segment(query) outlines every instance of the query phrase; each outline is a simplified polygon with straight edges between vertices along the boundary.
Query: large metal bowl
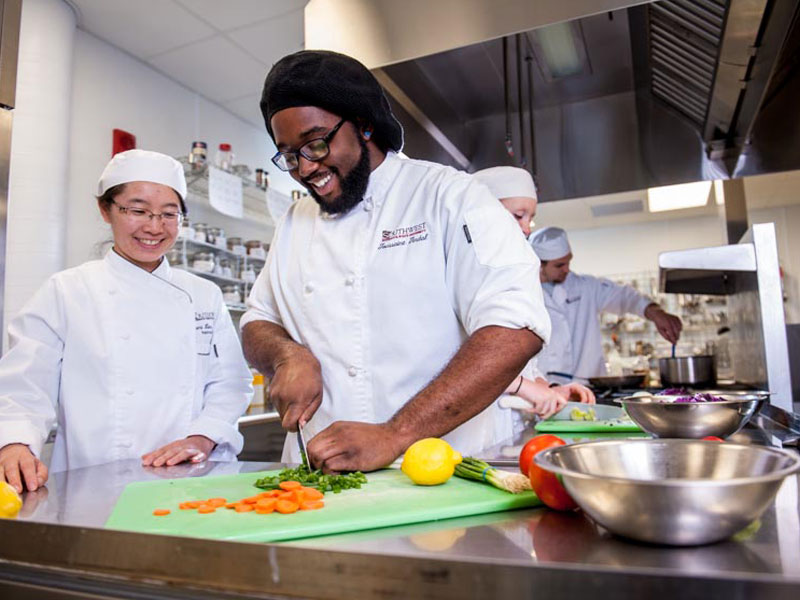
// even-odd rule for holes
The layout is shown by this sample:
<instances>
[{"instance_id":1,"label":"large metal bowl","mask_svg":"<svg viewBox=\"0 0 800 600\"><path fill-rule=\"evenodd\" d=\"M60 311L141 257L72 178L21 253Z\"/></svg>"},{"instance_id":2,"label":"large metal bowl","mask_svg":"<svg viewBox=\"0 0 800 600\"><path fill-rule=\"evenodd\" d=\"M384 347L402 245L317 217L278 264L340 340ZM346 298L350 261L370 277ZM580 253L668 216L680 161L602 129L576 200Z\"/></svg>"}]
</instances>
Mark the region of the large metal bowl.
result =
<instances>
[{"instance_id":1,"label":"large metal bowl","mask_svg":"<svg viewBox=\"0 0 800 600\"><path fill-rule=\"evenodd\" d=\"M714 394L724 399L718 402L696 402L676 403L677 396L638 395L617 399L623 405L628 416L644 430L660 438L689 438L698 439L708 436L727 437L739 431L760 409L768 395L759 393L734 393L730 394Z\"/></svg>"},{"instance_id":2,"label":"large metal bowl","mask_svg":"<svg viewBox=\"0 0 800 600\"><path fill-rule=\"evenodd\" d=\"M629 439L592 441L550 448L533 457L537 465L561 476L564 486L578 505L594 520L614 534L649 543L683 546L707 544L725 539L743 529L760 516L772 501L784 478L800 470L800 457L786 451L765 447L697 440L655 439Z\"/></svg>"}]
</instances>

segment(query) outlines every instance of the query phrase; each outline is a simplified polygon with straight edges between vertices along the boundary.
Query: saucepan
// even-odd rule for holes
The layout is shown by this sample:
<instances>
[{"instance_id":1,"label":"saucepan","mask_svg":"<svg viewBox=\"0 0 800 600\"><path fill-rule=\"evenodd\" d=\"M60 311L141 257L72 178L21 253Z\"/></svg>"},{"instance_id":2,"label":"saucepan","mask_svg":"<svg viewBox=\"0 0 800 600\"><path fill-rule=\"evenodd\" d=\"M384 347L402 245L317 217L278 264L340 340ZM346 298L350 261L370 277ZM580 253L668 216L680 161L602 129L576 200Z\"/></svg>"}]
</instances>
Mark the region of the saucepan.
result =
<instances>
[{"instance_id":1,"label":"saucepan","mask_svg":"<svg viewBox=\"0 0 800 600\"><path fill-rule=\"evenodd\" d=\"M665 387L671 387L690 386L694 387L703 386L707 387L716 385L716 370L715 357L711 355L704 355L700 356L668 357L659 359L659 368L661 379L661 385Z\"/></svg>"}]
</instances>

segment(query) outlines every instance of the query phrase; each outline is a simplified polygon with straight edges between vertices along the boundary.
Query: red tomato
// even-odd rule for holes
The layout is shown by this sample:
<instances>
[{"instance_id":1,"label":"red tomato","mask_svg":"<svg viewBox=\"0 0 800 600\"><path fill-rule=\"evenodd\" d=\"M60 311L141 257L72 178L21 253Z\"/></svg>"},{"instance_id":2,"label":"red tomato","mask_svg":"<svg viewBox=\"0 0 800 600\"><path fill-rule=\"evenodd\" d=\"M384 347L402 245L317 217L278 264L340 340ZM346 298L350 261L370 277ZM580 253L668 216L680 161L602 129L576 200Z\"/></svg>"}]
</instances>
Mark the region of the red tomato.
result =
<instances>
[{"instance_id":1,"label":"red tomato","mask_svg":"<svg viewBox=\"0 0 800 600\"><path fill-rule=\"evenodd\" d=\"M571 510L578 507L563 487L557 475L541 468L529 459L529 476L533 490L547 507L557 510ZM546 434L537 436L530 440L523 449L520 462L527 449L531 458L541 451L548 448L565 445L562 439L554 435Z\"/></svg>"},{"instance_id":2,"label":"red tomato","mask_svg":"<svg viewBox=\"0 0 800 600\"><path fill-rule=\"evenodd\" d=\"M725 441L723 439L716 436L705 436L707 437L703 437L702 440L706 440L713 441L721 442Z\"/></svg>"}]
</instances>

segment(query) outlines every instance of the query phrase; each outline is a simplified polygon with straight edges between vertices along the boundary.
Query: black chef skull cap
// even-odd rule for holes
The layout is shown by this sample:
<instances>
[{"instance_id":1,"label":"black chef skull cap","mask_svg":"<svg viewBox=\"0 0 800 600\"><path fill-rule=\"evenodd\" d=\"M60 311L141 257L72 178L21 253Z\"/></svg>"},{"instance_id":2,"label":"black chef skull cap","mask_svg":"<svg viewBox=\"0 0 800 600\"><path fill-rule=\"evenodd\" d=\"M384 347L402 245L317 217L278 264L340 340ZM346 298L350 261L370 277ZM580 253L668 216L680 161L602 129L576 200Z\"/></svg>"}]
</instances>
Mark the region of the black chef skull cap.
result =
<instances>
[{"instance_id":1,"label":"black chef skull cap","mask_svg":"<svg viewBox=\"0 0 800 600\"><path fill-rule=\"evenodd\" d=\"M372 138L383 151L391 150L400 151L403 146L403 129L393 113L382 88L372 73L361 63L352 57L335 52L318 50L304 50L285 56L273 65L265 80L260 105L267 130L274 141L271 119L275 113L287 108L305 106L318 107L358 124L371 125L373 130Z\"/></svg>"}]
</instances>

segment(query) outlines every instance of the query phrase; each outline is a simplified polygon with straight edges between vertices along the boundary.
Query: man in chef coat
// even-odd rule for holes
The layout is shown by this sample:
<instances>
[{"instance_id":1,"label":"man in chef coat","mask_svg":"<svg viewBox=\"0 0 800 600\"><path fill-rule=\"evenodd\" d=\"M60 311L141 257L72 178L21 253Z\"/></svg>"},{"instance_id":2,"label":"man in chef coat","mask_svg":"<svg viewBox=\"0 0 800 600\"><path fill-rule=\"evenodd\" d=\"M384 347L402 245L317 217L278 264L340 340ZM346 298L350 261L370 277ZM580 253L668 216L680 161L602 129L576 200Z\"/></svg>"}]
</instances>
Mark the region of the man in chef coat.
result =
<instances>
[{"instance_id":1,"label":"man in chef coat","mask_svg":"<svg viewBox=\"0 0 800 600\"><path fill-rule=\"evenodd\" d=\"M442 165L397 157L403 141L402 130L374 76L359 61L333 52L303 51L279 60L266 78L261 105L267 128L279 151L272 161L309 190L311 196L295 202L277 228L265 267L254 286L241 325L246 356L261 372L274 374L269 392L288 431L303 425L312 464L328 471L373 470L391 463L417 439L443 436L463 454L473 454L514 435L514 415L494 402L549 337L549 322L537 276L539 263L511 216L483 185L469 175ZM283 461L300 462L293 436L287 436Z\"/></svg>"},{"instance_id":2,"label":"man in chef coat","mask_svg":"<svg viewBox=\"0 0 800 600\"><path fill-rule=\"evenodd\" d=\"M631 287L614 283L607 279L572 273L569 265L573 257L566 232L558 227L547 227L534 233L530 238L531 245L541 261L540 275L546 304L552 323L551 343L537 356L539 367L549 379L557 381L582 380L606 374L599 320L600 312L608 312L621 315L628 313L639 315L653 322L661 335L672 344L677 343L682 327L680 318L666 312L657 304Z\"/></svg>"}]
</instances>

